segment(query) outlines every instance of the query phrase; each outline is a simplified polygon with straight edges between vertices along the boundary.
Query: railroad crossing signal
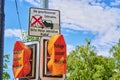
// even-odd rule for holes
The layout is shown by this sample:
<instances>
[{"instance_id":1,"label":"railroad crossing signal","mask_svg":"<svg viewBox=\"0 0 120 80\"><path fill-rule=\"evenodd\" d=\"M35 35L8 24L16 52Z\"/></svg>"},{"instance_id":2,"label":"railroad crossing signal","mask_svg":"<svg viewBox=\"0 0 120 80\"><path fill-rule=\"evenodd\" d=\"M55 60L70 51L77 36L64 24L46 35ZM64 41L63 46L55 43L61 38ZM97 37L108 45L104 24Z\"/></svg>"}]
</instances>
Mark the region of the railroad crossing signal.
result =
<instances>
[{"instance_id":1,"label":"railroad crossing signal","mask_svg":"<svg viewBox=\"0 0 120 80\"><path fill-rule=\"evenodd\" d=\"M29 47L31 51L30 64L31 69L29 73L26 75L18 77L16 77L16 80L39 80L39 66L40 62L39 58L40 56L39 49L40 51L39 46L40 48L39 43L38 41L33 41L35 42L28 42L23 44ZM18 44L18 46L19 46L19 45ZM27 54L26 53L26 55L27 55ZM28 68L28 67L27 66L27 68ZM26 68L26 70L27 70L27 69Z\"/></svg>"},{"instance_id":2,"label":"railroad crossing signal","mask_svg":"<svg viewBox=\"0 0 120 80\"><path fill-rule=\"evenodd\" d=\"M50 62L51 57L48 52L48 43L50 39L51 38L46 37L42 37L41 39L40 46L41 44L40 50L40 54L41 52L40 57L40 62L41 60L40 65L40 76L41 80L64 80L65 78L65 74L53 75L51 71L49 70L48 65L49 60Z\"/></svg>"}]
</instances>

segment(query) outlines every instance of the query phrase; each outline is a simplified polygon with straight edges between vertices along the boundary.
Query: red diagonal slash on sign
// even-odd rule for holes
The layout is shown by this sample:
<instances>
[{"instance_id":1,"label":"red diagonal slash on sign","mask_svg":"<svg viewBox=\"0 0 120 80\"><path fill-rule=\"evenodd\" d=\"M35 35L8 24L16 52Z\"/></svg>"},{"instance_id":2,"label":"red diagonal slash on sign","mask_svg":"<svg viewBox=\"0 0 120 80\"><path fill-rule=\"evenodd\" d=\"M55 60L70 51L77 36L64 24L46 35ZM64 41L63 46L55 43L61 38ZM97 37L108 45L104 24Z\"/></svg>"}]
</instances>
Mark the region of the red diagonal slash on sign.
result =
<instances>
[{"instance_id":1,"label":"red diagonal slash on sign","mask_svg":"<svg viewBox=\"0 0 120 80\"><path fill-rule=\"evenodd\" d=\"M31 17L35 20L35 21L31 23L31 27L32 26L37 23L42 27L44 27L44 24L41 22L42 16L40 16L37 18L34 16Z\"/></svg>"}]
</instances>

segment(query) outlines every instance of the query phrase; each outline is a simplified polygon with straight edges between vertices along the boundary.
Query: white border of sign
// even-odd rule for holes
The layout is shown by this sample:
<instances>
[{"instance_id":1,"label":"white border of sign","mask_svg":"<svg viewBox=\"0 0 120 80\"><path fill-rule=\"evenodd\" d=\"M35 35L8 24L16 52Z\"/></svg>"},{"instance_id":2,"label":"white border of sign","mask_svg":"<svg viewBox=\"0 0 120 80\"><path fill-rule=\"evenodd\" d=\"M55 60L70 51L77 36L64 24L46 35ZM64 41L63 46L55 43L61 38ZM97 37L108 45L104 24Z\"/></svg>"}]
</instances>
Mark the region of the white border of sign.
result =
<instances>
[{"instance_id":1,"label":"white border of sign","mask_svg":"<svg viewBox=\"0 0 120 80\"><path fill-rule=\"evenodd\" d=\"M31 7L29 10L29 24L28 28L29 26L28 30L29 28L28 33L30 36L41 36L39 37L43 36L50 37L56 34L60 34L60 11L58 10L49 9L35 8Z\"/></svg>"}]
</instances>

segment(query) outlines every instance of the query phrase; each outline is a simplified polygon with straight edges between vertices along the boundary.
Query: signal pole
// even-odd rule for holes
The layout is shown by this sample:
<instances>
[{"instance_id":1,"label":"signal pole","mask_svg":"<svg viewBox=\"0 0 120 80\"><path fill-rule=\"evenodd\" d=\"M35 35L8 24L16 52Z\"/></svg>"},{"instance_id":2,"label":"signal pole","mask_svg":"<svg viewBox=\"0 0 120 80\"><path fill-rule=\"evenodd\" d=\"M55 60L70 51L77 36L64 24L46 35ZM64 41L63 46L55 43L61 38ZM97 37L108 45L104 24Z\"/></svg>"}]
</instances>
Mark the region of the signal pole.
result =
<instances>
[{"instance_id":1,"label":"signal pole","mask_svg":"<svg viewBox=\"0 0 120 80\"><path fill-rule=\"evenodd\" d=\"M47 10L48 6L48 0L40 0L40 4L41 6L39 7L43 8L46 8Z\"/></svg>"},{"instance_id":2,"label":"signal pole","mask_svg":"<svg viewBox=\"0 0 120 80\"><path fill-rule=\"evenodd\" d=\"M4 24L5 26L4 22L5 18L4 11L4 4L5 0L0 0L0 80L2 80L3 68L3 60L4 46Z\"/></svg>"}]
</instances>

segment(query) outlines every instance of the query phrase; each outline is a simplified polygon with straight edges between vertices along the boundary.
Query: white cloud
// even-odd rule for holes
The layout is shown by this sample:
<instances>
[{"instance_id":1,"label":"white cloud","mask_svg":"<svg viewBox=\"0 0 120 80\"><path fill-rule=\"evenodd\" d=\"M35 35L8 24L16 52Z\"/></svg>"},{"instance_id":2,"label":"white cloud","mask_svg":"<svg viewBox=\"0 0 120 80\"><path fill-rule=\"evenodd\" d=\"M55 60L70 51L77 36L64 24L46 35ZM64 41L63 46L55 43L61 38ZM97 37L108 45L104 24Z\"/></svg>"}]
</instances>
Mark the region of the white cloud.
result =
<instances>
[{"instance_id":1,"label":"white cloud","mask_svg":"<svg viewBox=\"0 0 120 80\"><path fill-rule=\"evenodd\" d=\"M51 0L54 1L50 4L51 8L53 8L60 9L61 13L61 22L63 23L62 27L66 27L69 28L67 27L77 30L83 30L98 31L100 32L105 30L110 27L116 25L117 22L117 25L120 21L120 17L119 19L118 17L120 13L120 10L115 8L111 8L105 9L101 6L93 6L89 5L87 0L83 1L74 0L70 0L68 3L68 0ZM59 3L61 4L58 4ZM69 24L70 23L72 24Z\"/></svg>"},{"instance_id":2,"label":"white cloud","mask_svg":"<svg viewBox=\"0 0 120 80\"><path fill-rule=\"evenodd\" d=\"M114 6L120 6L120 0L116 0L113 2L111 2L111 5Z\"/></svg>"},{"instance_id":3,"label":"white cloud","mask_svg":"<svg viewBox=\"0 0 120 80\"><path fill-rule=\"evenodd\" d=\"M101 56L102 55L109 57L111 56L108 51L109 50L100 51L102 50L100 50L97 55Z\"/></svg>"},{"instance_id":4,"label":"white cloud","mask_svg":"<svg viewBox=\"0 0 120 80\"><path fill-rule=\"evenodd\" d=\"M68 44L67 47L67 54L70 54L68 53L75 49L75 47L71 45Z\"/></svg>"},{"instance_id":5,"label":"white cloud","mask_svg":"<svg viewBox=\"0 0 120 80\"><path fill-rule=\"evenodd\" d=\"M22 40L21 30L19 29L6 29L5 32L5 37L14 37L18 38Z\"/></svg>"},{"instance_id":6,"label":"white cloud","mask_svg":"<svg viewBox=\"0 0 120 80\"><path fill-rule=\"evenodd\" d=\"M120 13L120 9L118 8L112 8L108 6L104 3L99 3L91 2L93 3L92 5L88 4L90 2L87 0L80 0L82 1L76 0L51 0L52 2L50 4L51 8L60 9L61 13L61 17L62 27L68 28L72 29L77 30L91 31L91 32L95 33L97 32L98 34L93 42L94 45L98 48L98 52L102 54L104 55L108 55L108 51L111 46L114 45L114 42L117 42L120 37L120 31L116 29L120 22L120 16L119 18ZM106 50L100 47L108 48ZM101 52L102 50L102 53Z\"/></svg>"},{"instance_id":7,"label":"white cloud","mask_svg":"<svg viewBox=\"0 0 120 80\"><path fill-rule=\"evenodd\" d=\"M61 26L67 28L73 29L76 30L80 30L89 31L94 33L98 33L98 35L97 35L95 40L94 38L93 44L96 45L100 53L100 50L104 50L99 48L104 47L110 48L112 46L108 46L108 44L113 45L115 41L116 43L120 37L120 31L115 28L119 25L120 25L120 16L119 18L120 12L120 8L111 7L111 5L119 5L120 4L120 0L116 0L115 2L111 2L111 4L109 7L105 2L100 3L98 2L102 0L99 0L97 3L96 0L49 0L49 8L53 9L57 9L61 11ZM38 2L35 0L26 0L26 1L31 3L31 4ZM37 4L33 4L35 5ZM104 56L104 53L103 54Z\"/></svg>"}]
</instances>

